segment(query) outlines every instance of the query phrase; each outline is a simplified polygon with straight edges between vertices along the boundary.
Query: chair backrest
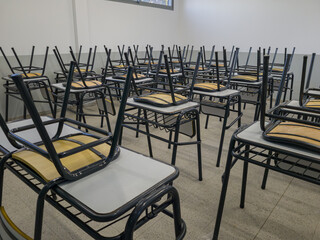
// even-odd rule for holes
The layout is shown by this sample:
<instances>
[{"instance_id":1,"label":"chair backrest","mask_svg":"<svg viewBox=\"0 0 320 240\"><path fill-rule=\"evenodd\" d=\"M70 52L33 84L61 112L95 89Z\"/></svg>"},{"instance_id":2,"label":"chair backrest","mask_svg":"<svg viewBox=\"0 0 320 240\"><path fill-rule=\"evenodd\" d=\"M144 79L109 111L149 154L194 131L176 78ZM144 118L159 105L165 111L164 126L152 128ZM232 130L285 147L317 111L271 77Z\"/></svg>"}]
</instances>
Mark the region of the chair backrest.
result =
<instances>
[{"instance_id":1,"label":"chair backrest","mask_svg":"<svg viewBox=\"0 0 320 240\"><path fill-rule=\"evenodd\" d=\"M285 84L285 83L287 76L288 71L290 66L291 58L291 54L288 54L286 60L284 67L284 70L283 70L281 78L277 95L275 105L276 106L280 104L282 94Z\"/></svg>"},{"instance_id":2,"label":"chair backrest","mask_svg":"<svg viewBox=\"0 0 320 240\"><path fill-rule=\"evenodd\" d=\"M9 132L8 137L12 137L17 141L44 156L52 161L58 172L62 177L68 180L76 180L102 168L106 166L113 158L118 141L125 107L128 94L129 86L132 75L132 68L129 68L127 77L120 106L120 108L117 119L116 128L113 136L107 135L107 137L98 139L98 140L58 154L52 142L52 141L61 134L64 123L67 119L65 117L71 85L75 65L73 61L70 66L63 104L61 111L61 115L57 132L53 139L50 138L42 121L28 90L22 80L21 76L16 74L12 76L12 78L16 85L21 95L21 97L24 101L36 129L41 138L42 142L46 150L44 150L33 144L16 136L15 134ZM91 164L86 167L71 172L66 169L61 162L60 158L66 157L109 141L112 141L110 151L108 156L93 164ZM70 119L69 121L80 126L91 129L97 129Z\"/></svg>"},{"instance_id":3,"label":"chair backrest","mask_svg":"<svg viewBox=\"0 0 320 240\"><path fill-rule=\"evenodd\" d=\"M232 46L232 49L230 54L228 67L230 67L232 58L233 58L233 56L235 49L234 51L235 47L236 46Z\"/></svg>"},{"instance_id":4,"label":"chair backrest","mask_svg":"<svg viewBox=\"0 0 320 240\"><path fill-rule=\"evenodd\" d=\"M245 66L245 70L243 71L246 71L250 58L252 49L252 47L250 47L249 50L246 62Z\"/></svg>"},{"instance_id":5,"label":"chair backrest","mask_svg":"<svg viewBox=\"0 0 320 240\"><path fill-rule=\"evenodd\" d=\"M209 61L207 65L209 69L210 67L211 69L211 65L214 57L215 49L215 45L213 45L212 48Z\"/></svg>"},{"instance_id":6,"label":"chair backrest","mask_svg":"<svg viewBox=\"0 0 320 240\"><path fill-rule=\"evenodd\" d=\"M304 56L303 61L302 71L300 88L299 103L300 106L302 106L307 96L305 96L305 90L309 88L310 83L313 70L315 55L316 57L316 53L313 53L312 55L310 64L308 73L307 82L306 81L307 63L308 56Z\"/></svg>"},{"instance_id":7,"label":"chair backrest","mask_svg":"<svg viewBox=\"0 0 320 240\"><path fill-rule=\"evenodd\" d=\"M305 77L306 79L307 64L308 56L305 55L303 58L303 62L301 78L300 92L299 97L299 105L301 106L303 105L304 95Z\"/></svg>"},{"instance_id":8,"label":"chair backrest","mask_svg":"<svg viewBox=\"0 0 320 240\"><path fill-rule=\"evenodd\" d=\"M239 50L239 48L236 48L235 53L234 51L233 58L231 60L231 65L230 70L228 74L228 80L226 86L228 88L229 88L231 79L235 71L236 66L238 58ZM224 54L226 54L225 51L224 49Z\"/></svg>"},{"instance_id":9,"label":"chair backrest","mask_svg":"<svg viewBox=\"0 0 320 240\"><path fill-rule=\"evenodd\" d=\"M111 49L108 49L105 45L104 47L107 58L105 59L108 61L108 65L111 70L112 75L115 75L116 74L115 71L111 58ZM105 69L104 72L108 70L109 69Z\"/></svg>"},{"instance_id":10,"label":"chair backrest","mask_svg":"<svg viewBox=\"0 0 320 240\"><path fill-rule=\"evenodd\" d=\"M260 127L262 131L265 131L265 119L266 103L267 93L269 78L269 55L265 55L263 61L263 75L261 95L260 105L261 103L260 109L261 113L260 122Z\"/></svg>"},{"instance_id":11,"label":"chair backrest","mask_svg":"<svg viewBox=\"0 0 320 240\"><path fill-rule=\"evenodd\" d=\"M276 48L275 51L272 62L270 69L270 73L271 75L274 66L277 54L278 50L278 48Z\"/></svg>"},{"instance_id":12,"label":"chair backrest","mask_svg":"<svg viewBox=\"0 0 320 240\"><path fill-rule=\"evenodd\" d=\"M311 59L309 70L306 84L305 88L308 89L310 87L310 83L313 70L314 62L316 55L316 53L313 53Z\"/></svg>"}]
</instances>

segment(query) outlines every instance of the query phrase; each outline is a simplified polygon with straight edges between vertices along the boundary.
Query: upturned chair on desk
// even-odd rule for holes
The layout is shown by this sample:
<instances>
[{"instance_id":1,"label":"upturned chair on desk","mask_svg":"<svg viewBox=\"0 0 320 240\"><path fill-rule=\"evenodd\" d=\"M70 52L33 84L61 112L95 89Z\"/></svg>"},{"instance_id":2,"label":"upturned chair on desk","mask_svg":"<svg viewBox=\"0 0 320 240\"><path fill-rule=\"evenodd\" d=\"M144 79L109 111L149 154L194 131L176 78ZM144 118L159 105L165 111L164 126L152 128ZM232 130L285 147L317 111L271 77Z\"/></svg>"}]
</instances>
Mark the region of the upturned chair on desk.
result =
<instances>
[{"instance_id":1,"label":"upturned chair on desk","mask_svg":"<svg viewBox=\"0 0 320 240\"><path fill-rule=\"evenodd\" d=\"M44 103L48 104L52 114L54 117L54 109L50 97L52 90L49 78L43 74L45 74L46 65L49 47L46 47L45 53L42 66L34 66L34 60L35 46L33 46L30 57L29 64L24 66L15 49L11 48L15 58L18 65L19 66L13 67L9 60L1 47L0 46L0 50L11 72L11 74L20 73L22 77L27 84L28 89L31 91L39 89L44 99L35 99L32 101L39 103ZM9 117L9 97L21 100L20 96L9 74L8 76L1 78L7 82L3 86L5 87L6 101L5 116L5 120L8 121ZM23 117L26 118L26 109L24 105Z\"/></svg>"},{"instance_id":2,"label":"upturned chair on desk","mask_svg":"<svg viewBox=\"0 0 320 240\"><path fill-rule=\"evenodd\" d=\"M192 81L192 83L186 86L173 84L167 55L164 55L165 63L167 74L168 83L162 82L151 82L151 86L146 84L137 85L133 81L132 86L134 87L136 96L127 100L127 104L128 106L125 113L126 120L123 124L124 127L146 135L148 143L150 157L153 156L151 141L151 137L169 144L169 147L173 146L171 162L172 166L176 164L177 147L183 145L188 145L192 144L197 145L198 163L198 168L199 180L202 180L201 145L199 116L198 107L198 103L192 101L193 84L194 84L200 62L201 54L199 53L196 67ZM149 127L154 127L169 132L169 140L161 136L151 133ZM179 134L183 134L189 136L190 138L196 136L196 141L179 141ZM161 51L158 66L160 66L162 59L162 53ZM140 129L140 125L145 125L145 131ZM172 141L172 136L174 133L174 138ZM143 94L140 94L141 90Z\"/></svg>"},{"instance_id":3,"label":"upturned chair on desk","mask_svg":"<svg viewBox=\"0 0 320 240\"><path fill-rule=\"evenodd\" d=\"M109 118L108 114L114 115L116 114L113 101L111 94L110 88L105 84L105 80L106 72L102 75L95 74L80 71L81 69L76 61L74 61L75 67L74 74L73 72L72 76L76 75L72 80L70 93L76 97L68 103L76 105L76 118L78 121L82 121L86 122L86 116L92 116L101 117L101 127L103 124L103 120L105 117L109 131L111 131L111 127ZM60 93L64 93L66 89L65 83L56 83L51 86L56 89L54 96L55 100L55 109L58 105L62 105L59 102L60 97ZM84 104L91 101L96 101L97 103L99 114L93 113L88 113L84 112ZM68 78L68 73L66 73L64 69L65 67L58 54L55 48L54 51L60 67L66 79ZM106 61L106 70L108 67L108 61ZM75 60L75 56L71 54L74 60Z\"/></svg>"},{"instance_id":4,"label":"upturned chair on desk","mask_svg":"<svg viewBox=\"0 0 320 240\"><path fill-rule=\"evenodd\" d=\"M228 129L236 123L238 123L238 127L240 127L241 123L242 112L241 107L241 96L239 91L234 89L230 89L230 83L231 77L235 67L239 49L236 49L233 57L229 76L226 82L224 78L220 79L219 64L218 52L215 52L215 71L216 69L215 79L210 78L205 81L205 78L201 78L202 82L194 84L194 88L193 95L199 95L200 107L200 112L207 116L205 128L208 128L209 116L213 116L218 117L223 120L220 139L219 148L217 157L216 166L219 167L220 165L221 158L224 140L225 132ZM228 120L231 112L236 112L237 116L228 124ZM236 109L232 108L236 105Z\"/></svg>"},{"instance_id":5,"label":"upturned chair on desk","mask_svg":"<svg viewBox=\"0 0 320 240\"><path fill-rule=\"evenodd\" d=\"M66 88L66 92L60 118L56 119L41 118L34 105L26 87L23 83L21 76L13 75L12 77L26 103L31 119L13 124L16 128L10 131L0 114L0 122L2 130L0 134L6 138L1 144L0 150L5 154L0 161L0 183L1 191L4 184L4 174L5 168L13 173L38 195L36 207L34 239L41 239L45 201L77 225L90 236L95 239L133 239L133 232L161 212L174 218L174 226L177 239L182 239L186 232L186 226L181 218L178 191L170 184L178 175L177 169L173 167L119 147L117 144L128 92L132 69L129 68L126 84L119 110L115 130L113 135L103 130L65 117L74 66L71 64ZM0 236L5 239L33 239L21 230L11 221L4 208L5 204L1 193L0 198L1 205L0 216L1 227ZM115 236L110 236L107 231L110 226L127 217L124 229ZM91 133L85 133L67 125L66 123L81 126L103 136L99 137ZM168 206L173 206L174 213L167 211ZM29 217L26 221L30 221Z\"/></svg>"},{"instance_id":6,"label":"upturned chair on desk","mask_svg":"<svg viewBox=\"0 0 320 240\"><path fill-rule=\"evenodd\" d=\"M266 187L267 174L270 169L311 183L320 184L320 166L319 161L320 141L319 136L320 130L320 126L319 122L314 122L312 119L320 113L313 110L301 111L297 113L303 115L301 118L290 114L284 109L288 106L280 103L282 89L279 89L275 107L266 113L266 95L267 95L269 56L264 56L264 69L261 99L261 116L260 121L238 129L234 134L230 142L228 155L220 198L213 239L218 239L220 227L231 168L236 161L240 159L244 161L243 170L242 185L240 207L244 209L248 169L249 162L266 169L263 177L262 190ZM281 88L285 84L286 72L288 68L290 60L287 58L284 68L280 84ZM270 118L269 123L265 124L265 116Z\"/></svg>"}]
</instances>

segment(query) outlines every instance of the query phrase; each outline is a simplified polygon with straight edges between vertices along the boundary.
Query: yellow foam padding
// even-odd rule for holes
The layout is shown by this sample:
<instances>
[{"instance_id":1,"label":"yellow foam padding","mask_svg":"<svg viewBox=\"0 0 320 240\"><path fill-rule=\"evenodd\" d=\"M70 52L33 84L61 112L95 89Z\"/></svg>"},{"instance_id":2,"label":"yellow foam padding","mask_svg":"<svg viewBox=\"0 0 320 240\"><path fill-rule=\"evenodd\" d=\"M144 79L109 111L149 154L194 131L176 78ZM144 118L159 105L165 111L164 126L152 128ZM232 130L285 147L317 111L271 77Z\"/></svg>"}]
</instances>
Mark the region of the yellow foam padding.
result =
<instances>
[{"instance_id":1,"label":"yellow foam padding","mask_svg":"<svg viewBox=\"0 0 320 240\"><path fill-rule=\"evenodd\" d=\"M30 237L17 227L9 217L6 212L3 206L1 206L0 210L2 215L7 222L12 228L13 229L21 236L25 239L28 240L32 240L32 238Z\"/></svg>"},{"instance_id":2,"label":"yellow foam padding","mask_svg":"<svg viewBox=\"0 0 320 240\"><path fill-rule=\"evenodd\" d=\"M85 81L85 85L86 84L85 86L84 83L82 81L72 82L71 87L74 88L85 88L86 86L88 87L94 87L101 86L102 84L102 83L96 80L87 80L89 81Z\"/></svg>"},{"instance_id":3,"label":"yellow foam padding","mask_svg":"<svg viewBox=\"0 0 320 240\"><path fill-rule=\"evenodd\" d=\"M36 152L29 150L21 150L23 151L18 151L12 155L12 158L21 162L25 164L33 170L47 182L59 177L61 177L54 165L53 162ZM60 160L63 166L72 172L86 166L98 161L102 159L98 155L90 150L88 149L61 159ZM53 144L57 152L58 153L66 151L80 146L80 144L66 140L61 139L53 142ZM86 144L98 140L95 138L90 136L82 135L77 135L66 138L73 140ZM108 156L110 149L110 145L103 143L93 148L105 156ZM41 145L40 148L45 149L45 145Z\"/></svg>"},{"instance_id":4,"label":"yellow foam padding","mask_svg":"<svg viewBox=\"0 0 320 240\"><path fill-rule=\"evenodd\" d=\"M149 64L149 61L145 61L145 62L141 64L147 64L154 65L158 63L154 62L150 62Z\"/></svg>"},{"instance_id":5,"label":"yellow foam padding","mask_svg":"<svg viewBox=\"0 0 320 240\"><path fill-rule=\"evenodd\" d=\"M306 107L313 108L320 108L320 99L312 99L308 101L305 105Z\"/></svg>"},{"instance_id":6,"label":"yellow foam padding","mask_svg":"<svg viewBox=\"0 0 320 240\"><path fill-rule=\"evenodd\" d=\"M173 61L171 62L173 63L180 63L180 61L175 60Z\"/></svg>"},{"instance_id":7,"label":"yellow foam padding","mask_svg":"<svg viewBox=\"0 0 320 240\"><path fill-rule=\"evenodd\" d=\"M133 77L134 79L139 78L145 78L147 77L143 74L134 74L133 72ZM123 74L125 75L121 75L118 77L126 78L127 76L127 74Z\"/></svg>"},{"instance_id":8,"label":"yellow foam padding","mask_svg":"<svg viewBox=\"0 0 320 240\"><path fill-rule=\"evenodd\" d=\"M195 86L193 87L200 89L209 90L213 91L211 90L218 90L218 84L216 83L198 83L193 85ZM224 85L220 84L220 88L226 87Z\"/></svg>"},{"instance_id":9,"label":"yellow foam padding","mask_svg":"<svg viewBox=\"0 0 320 240\"><path fill-rule=\"evenodd\" d=\"M320 147L320 128L315 126L287 121L284 121L279 124L267 134L267 136L274 137L284 138L294 140L305 142L316 146Z\"/></svg>"},{"instance_id":10,"label":"yellow foam padding","mask_svg":"<svg viewBox=\"0 0 320 240\"><path fill-rule=\"evenodd\" d=\"M206 70L208 68L204 67L199 67L198 71L199 70ZM191 66L188 68L192 69L195 69L195 66Z\"/></svg>"},{"instance_id":11,"label":"yellow foam padding","mask_svg":"<svg viewBox=\"0 0 320 240\"><path fill-rule=\"evenodd\" d=\"M180 71L175 69L170 69L170 73L177 73ZM166 69L162 69L158 71L162 73L167 73L167 70Z\"/></svg>"},{"instance_id":12,"label":"yellow foam padding","mask_svg":"<svg viewBox=\"0 0 320 240\"><path fill-rule=\"evenodd\" d=\"M240 80L253 81L257 81L257 76L247 75L236 75L231 78L234 80Z\"/></svg>"},{"instance_id":13,"label":"yellow foam padding","mask_svg":"<svg viewBox=\"0 0 320 240\"><path fill-rule=\"evenodd\" d=\"M273 68L272 71L277 72L282 72L284 70L281 68Z\"/></svg>"},{"instance_id":14,"label":"yellow foam padding","mask_svg":"<svg viewBox=\"0 0 320 240\"><path fill-rule=\"evenodd\" d=\"M142 99L147 100L151 102L154 102L158 104L168 104L173 103L172 100L171 94L165 93L155 93L150 95L142 96L138 97L138 99ZM183 100L187 100L187 98L186 97L179 94L174 94L175 100L177 102Z\"/></svg>"},{"instance_id":15,"label":"yellow foam padding","mask_svg":"<svg viewBox=\"0 0 320 240\"><path fill-rule=\"evenodd\" d=\"M86 69L80 69L80 72L86 72ZM75 69L74 72L78 72L78 69Z\"/></svg>"},{"instance_id":16,"label":"yellow foam padding","mask_svg":"<svg viewBox=\"0 0 320 240\"><path fill-rule=\"evenodd\" d=\"M218 67L224 67L224 64L218 64ZM214 63L210 65L213 66L215 67L217 65Z\"/></svg>"},{"instance_id":17,"label":"yellow foam padding","mask_svg":"<svg viewBox=\"0 0 320 240\"><path fill-rule=\"evenodd\" d=\"M29 78L35 77L39 77L43 75L39 73L28 73L26 74L22 74L20 75L24 78L28 77Z\"/></svg>"},{"instance_id":18,"label":"yellow foam padding","mask_svg":"<svg viewBox=\"0 0 320 240\"><path fill-rule=\"evenodd\" d=\"M117 65L113 67L117 68L125 68L127 66L123 65Z\"/></svg>"}]
</instances>

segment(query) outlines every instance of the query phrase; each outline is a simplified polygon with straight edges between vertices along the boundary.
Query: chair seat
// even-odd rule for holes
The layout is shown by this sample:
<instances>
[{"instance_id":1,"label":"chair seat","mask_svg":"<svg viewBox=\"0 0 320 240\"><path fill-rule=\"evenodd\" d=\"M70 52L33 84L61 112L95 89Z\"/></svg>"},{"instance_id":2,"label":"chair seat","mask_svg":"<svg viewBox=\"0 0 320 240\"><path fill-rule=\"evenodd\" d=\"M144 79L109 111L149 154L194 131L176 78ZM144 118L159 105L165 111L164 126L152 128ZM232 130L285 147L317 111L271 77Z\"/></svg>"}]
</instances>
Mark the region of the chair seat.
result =
<instances>
[{"instance_id":1,"label":"chair seat","mask_svg":"<svg viewBox=\"0 0 320 240\"><path fill-rule=\"evenodd\" d=\"M320 108L320 99L311 99L310 101L309 99L305 105L306 107L313 108Z\"/></svg>"},{"instance_id":2,"label":"chair seat","mask_svg":"<svg viewBox=\"0 0 320 240\"><path fill-rule=\"evenodd\" d=\"M80 71L81 73L86 72L86 69L80 69ZM77 73L78 71L78 69L75 69L74 72Z\"/></svg>"},{"instance_id":3,"label":"chair seat","mask_svg":"<svg viewBox=\"0 0 320 240\"><path fill-rule=\"evenodd\" d=\"M206 70L210 70L209 69L205 67L201 67L199 66L198 70L202 71ZM192 66L188 67L188 69L194 70L195 68L195 66Z\"/></svg>"},{"instance_id":4,"label":"chair seat","mask_svg":"<svg viewBox=\"0 0 320 240\"><path fill-rule=\"evenodd\" d=\"M232 80L237 80L246 81L250 82L257 81L257 76L249 75L236 75L232 77Z\"/></svg>"},{"instance_id":5,"label":"chair seat","mask_svg":"<svg viewBox=\"0 0 320 240\"><path fill-rule=\"evenodd\" d=\"M120 65L116 65L113 67L118 68L125 68L126 66L122 64Z\"/></svg>"},{"instance_id":6,"label":"chair seat","mask_svg":"<svg viewBox=\"0 0 320 240\"><path fill-rule=\"evenodd\" d=\"M95 80L87 80L86 82L85 80L85 85L82 81L78 81L72 82L71 87L72 88L80 89L83 88L92 88L101 86L103 84L99 81Z\"/></svg>"},{"instance_id":7,"label":"chair seat","mask_svg":"<svg viewBox=\"0 0 320 240\"><path fill-rule=\"evenodd\" d=\"M13 153L12 158L23 163L35 171L42 178L47 182L48 182L56 178L60 177L58 172L52 161L39 154L30 150L24 149ZM92 149L88 149L69 156L64 158L60 158L62 165L66 168L71 172L87 166L98 161L102 159L101 154L104 156L108 156L110 149L110 145L104 143L97 146ZM80 146L97 140L96 138L88 135L81 134L79 135L75 135L64 138L58 140L53 142L54 147L58 153L70 150ZM45 145L41 145L38 147L45 149Z\"/></svg>"},{"instance_id":8,"label":"chair seat","mask_svg":"<svg viewBox=\"0 0 320 240\"><path fill-rule=\"evenodd\" d=\"M29 78L42 77L42 75L43 74L39 73L33 72L35 73L30 73L22 74L20 75L24 78Z\"/></svg>"},{"instance_id":9,"label":"chair seat","mask_svg":"<svg viewBox=\"0 0 320 240\"><path fill-rule=\"evenodd\" d=\"M283 72L283 69L281 68L273 68L272 71L275 72Z\"/></svg>"},{"instance_id":10,"label":"chair seat","mask_svg":"<svg viewBox=\"0 0 320 240\"><path fill-rule=\"evenodd\" d=\"M209 92L213 92L218 91L218 84L216 83L198 83L194 85L194 89L197 90ZM220 84L220 90L224 90L226 88L225 86Z\"/></svg>"},{"instance_id":11,"label":"chair seat","mask_svg":"<svg viewBox=\"0 0 320 240\"><path fill-rule=\"evenodd\" d=\"M135 79L139 79L146 78L147 76L143 74L135 74L134 72L133 77ZM122 75L118 75L112 76L116 79L126 79L127 75L128 74L123 74Z\"/></svg>"},{"instance_id":12,"label":"chair seat","mask_svg":"<svg viewBox=\"0 0 320 240\"><path fill-rule=\"evenodd\" d=\"M143 95L134 98L134 101L146 103L157 106L162 107L170 106L175 105L181 104L186 102L187 100L188 102L188 98L179 94L174 94L175 100L175 104L173 103L171 94L169 93L152 93L150 94Z\"/></svg>"},{"instance_id":13,"label":"chair seat","mask_svg":"<svg viewBox=\"0 0 320 240\"><path fill-rule=\"evenodd\" d=\"M284 142L286 143L290 143L309 148L318 151L320 150L320 127L313 126L294 122L287 121L282 122L278 122L274 124L274 125L267 129L263 136L267 139Z\"/></svg>"},{"instance_id":14,"label":"chair seat","mask_svg":"<svg viewBox=\"0 0 320 240\"><path fill-rule=\"evenodd\" d=\"M224 67L224 64L218 64L218 67ZM211 65L211 66L216 67L216 64L214 63L212 64Z\"/></svg>"},{"instance_id":15,"label":"chair seat","mask_svg":"<svg viewBox=\"0 0 320 240\"><path fill-rule=\"evenodd\" d=\"M177 73L181 71L174 69L170 69L170 73ZM162 69L158 71L161 73L167 73L167 70L166 69Z\"/></svg>"}]
</instances>

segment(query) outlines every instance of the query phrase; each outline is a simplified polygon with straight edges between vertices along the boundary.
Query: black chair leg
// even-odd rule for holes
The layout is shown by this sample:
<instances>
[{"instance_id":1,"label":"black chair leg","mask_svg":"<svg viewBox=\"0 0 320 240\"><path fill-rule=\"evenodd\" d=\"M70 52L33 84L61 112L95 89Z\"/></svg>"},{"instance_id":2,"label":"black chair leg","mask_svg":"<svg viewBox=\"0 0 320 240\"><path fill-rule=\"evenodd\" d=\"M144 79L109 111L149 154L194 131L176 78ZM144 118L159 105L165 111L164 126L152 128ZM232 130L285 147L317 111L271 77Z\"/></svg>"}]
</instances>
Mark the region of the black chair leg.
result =
<instances>
[{"instance_id":1,"label":"black chair leg","mask_svg":"<svg viewBox=\"0 0 320 240\"><path fill-rule=\"evenodd\" d=\"M248 168L248 162L246 161L244 161L243 170L242 182L241 199L240 204L240 208L244 208L245 201L246 187L247 180ZM249 156L248 149L249 151L249 146L247 145L245 149L246 149L246 152L245 155L247 159Z\"/></svg>"},{"instance_id":2,"label":"black chair leg","mask_svg":"<svg viewBox=\"0 0 320 240\"><path fill-rule=\"evenodd\" d=\"M200 126L200 120L199 113L197 113L196 123L197 139L197 145L198 161L198 167L199 181L201 181L203 180L202 175L202 164L201 147L201 143Z\"/></svg>"},{"instance_id":3,"label":"black chair leg","mask_svg":"<svg viewBox=\"0 0 320 240\"><path fill-rule=\"evenodd\" d=\"M232 153L233 150L235 145L235 140L236 139L232 138L229 145L229 149L228 156L227 160L224 174L224 178L221 192L220 197L219 205L217 215L214 232L213 239L213 240L217 240L219 235L220 228L222 217L225 201L227 190L230 174L232 158L233 158Z\"/></svg>"},{"instance_id":4,"label":"black chair leg","mask_svg":"<svg viewBox=\"0 0 320 240\"><path fill-rule=\"evenodd\" d=\"M150 134L149 127L147 120L147 114L146 110L143 110L144 114L144 119L146 119L145 124L144 122L146 129L147 137L149 152L149 156L152 157L153 157L152 147L151 142L151 138Z\"/></svg>"},{"instance_id":5,"label":"black chair leg","mask_svg":"<svg viewBox=\"0 0 320 240\"><path fill-rule=\"evenodd\" d=\"M266 188L266 184L268 176L269 170L268 168L265 168L263 179L262 183L261 188L264 189ZM267 161L267 165L270 165L271 159L272 151L269 151Z\"/></svg>"}]
</instances>

